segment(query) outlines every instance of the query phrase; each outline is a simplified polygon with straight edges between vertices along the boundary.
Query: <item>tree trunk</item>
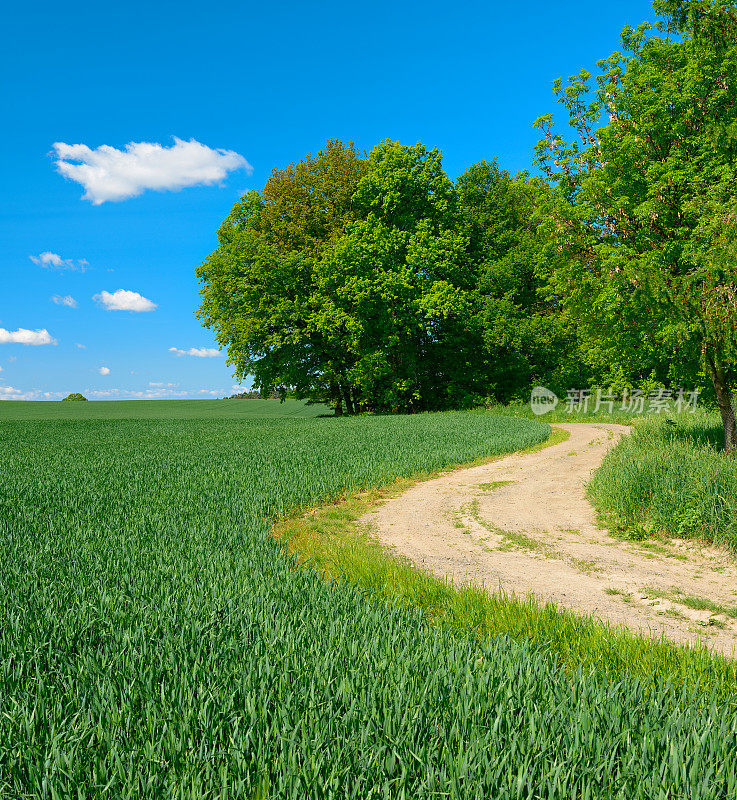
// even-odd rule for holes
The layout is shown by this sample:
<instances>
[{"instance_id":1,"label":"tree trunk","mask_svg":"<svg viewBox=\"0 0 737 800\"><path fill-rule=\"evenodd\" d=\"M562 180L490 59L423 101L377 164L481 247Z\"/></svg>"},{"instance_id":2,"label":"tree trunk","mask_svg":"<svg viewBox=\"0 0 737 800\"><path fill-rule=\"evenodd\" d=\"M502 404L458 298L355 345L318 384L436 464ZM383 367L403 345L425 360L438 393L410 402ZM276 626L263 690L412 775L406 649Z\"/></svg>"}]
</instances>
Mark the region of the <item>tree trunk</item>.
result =
<instances>
[{"instance_id":1,"label":"tree trunk","mask_svg":"<svg viewBox=\"0 0 737 800\"><path fill-rule=\"evenodd\" d=\"M350 388L343 385L342 389L342 393L345 401L346 407L348 414L353 415L354 413L354 407L351 396Z\"/></svg>"},{"instance_id":2,"label":"tree trunk","mask_svg":"<svg viewBox=\"0 0 737 800\"><path fill-rule=\"evenodd\" d=\"M714 386L718 405L722 419L724 432L724 447L726 454L732 456L737 455L737 423L732 402L732 392L725 378L724 370L721 365L717 365L712 357L708 355L707 360L710 376Z\"/></svg>"},{"instance_id":3,"label":"tree trunk","mask_svg":"<svg viewBox=\"0 0 737 800\"><path fill-rule=\"evenodd\" d=\"M337 383L331 382L329 385L328 403L333 402L334 404L334 416L343 416L343 401L339 385Z\"/></svg>"}]
</instances>

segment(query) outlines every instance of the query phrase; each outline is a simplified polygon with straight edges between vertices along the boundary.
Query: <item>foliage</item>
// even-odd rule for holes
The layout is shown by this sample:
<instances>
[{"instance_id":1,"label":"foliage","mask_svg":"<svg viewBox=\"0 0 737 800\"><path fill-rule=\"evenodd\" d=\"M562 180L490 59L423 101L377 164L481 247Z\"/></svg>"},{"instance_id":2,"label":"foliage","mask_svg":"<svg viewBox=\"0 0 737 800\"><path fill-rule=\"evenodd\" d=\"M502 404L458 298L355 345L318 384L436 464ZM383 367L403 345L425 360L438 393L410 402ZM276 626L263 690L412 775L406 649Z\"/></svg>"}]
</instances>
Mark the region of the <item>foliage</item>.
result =
<instances>
[{"instance_id":1,"label":"foliage","mask_svg":"<svg viewBox=\"0 0 737 800\"><path fill-rule=\"evenodd\" d=\"M557 658L502 637L488 645L429 626L420 613L387 604L346 585L322 581L312 570L299 569L270 534L267 515L303 508L353 489L534 443L548 435L546 426L480 414L349 419L277 420L182 419L0 422L4 459L0 468L0 790L2 796L227 797L424 797L511 798L556 797L729 797L737 785L737 697L696 697L675 686L648 686L637 680L561 670Z\"/></svg>"},{"instance_id":2,"label":"foliage","mask_svg":"<svg viewBox=\"0 0 737 800\"><path fill-rule=\"evenodd\" d=\"M542 182L523 173L514 180L493 161L473 164L456 182L461 214L467 227L475 268L475 305L478 329L483 340L483 361L473 367L483 376L488 394L502 402L518 397L537 383L561 393L571 386L587 386L592 376L584 371L574 332L565 312L556 298L544 296L542 291L553 263L537 231L537 214L546 204L548 191Z\"/></svg>"},{"instance_id":3,"label":"foliage","mask_svg":"<svg viewBox=\"0 0 737 800\"><path fill-rule=\"evenodd\" d=\"M312 322L313 273L320 256L355 218L351 200L366 163L353 145L330 140L323 151L281 171L274 170L262 193L250 191L237 203L218 230L219 246L196 271L204 285L198 317L216 332L217 341L228 347L228 363L234 366L237 381L253 374L255 386L268 395L275 388L285 394L287 386L294 388L298 396L319 400L334 399L334 379L344 368Z\"/></svg>"},{"instance_id":4,"label":"foliage","mask_svg":"<svg viewBox=\"0 0 737 800\"><path fill-rule=\"evenodd\" d=\"M86 399L81 393L75 392L67 395L62 401L87 401L87 397Z\"/></svg>"},{"instance_id":5,"label":"foliage","mask_svg":"<svg viewBox=\"0 0 737 800\"><path fill-rule=\"evenodd\" d=\"M663 16L658 37L647 24L623 31L624 54L616 53L601 62L594 87L588 71L555 84L555 92L579 138L570 142L553 130L551 114L536 121L545 136L538 146L538 163L557 188L557 197L548 204L543 227L565 262L554 270L554 289L564 296L590 349L591 360L612 363L643 376L655 368L660 380L696 379L700 369L710 377L721 410L728 450L737 444L730 389L737 367L735 296L737 289L735 255L718 246L734 217L732 210L737 190L737 17L734 3L717 0L659 0L654 7Z\"/></svg>"},{"instance_id":6,"label":"foliage","mask_svg":"<svg viewBox=\"0 0 737 800\"><path fill-rule=\"evenodd\" d=\"M386 141L370 154L366 173L357 186L353 201L362 215L316 266L314 324L329 344L330 351L340 355L343 372L334 371L337 384L344 387L343 396L347 410L420 410L464 405L468 372L474 353L467 334L473 276L469 269L465 236L455 228L455 201L452 184L443 171L439 152L419 144L408 148Z\"/></svg>"},{"instance_id":7,"label":"foliage","mask_svg":"<svg viewBox=\"0 0 737 800\"><path fill-rule=\"evenodd\" d=\"M656 418L641 422L608 453L589 485L589 494L598 510L613 515L615 522L625 527L695 538L728 547L737 552L737 463L719 456L723 442L719 418L714 414L684 415L677 418Z\"/></svg>"},{"instance_id":8,"label":"foliage","mask_svg":"<svg viewBox=\"0 0 737 800\"><path fill-rule=\"evenodd\" d=\"M559 389L577 372L573 337L555 303L541 299L543 253L532 219L543 185L523 175L515 182L493 162L475 165L454 185L443 170L439 150L384 141L364 160L352 146L329 140L325 150L273 175L262 193L252 192L237 203L219 232L219 247L197 271L203 284L200 317L225 347L240 379L251 373L263 392L294 385L297 396L329 402L338 413L363 411L415 411L470 406L491 394L501 400L520 395L535 381L544 379ZM330 224L318 224L314 196L319 197L318 208L331 207Z\"/></svg>"}]
</instances>

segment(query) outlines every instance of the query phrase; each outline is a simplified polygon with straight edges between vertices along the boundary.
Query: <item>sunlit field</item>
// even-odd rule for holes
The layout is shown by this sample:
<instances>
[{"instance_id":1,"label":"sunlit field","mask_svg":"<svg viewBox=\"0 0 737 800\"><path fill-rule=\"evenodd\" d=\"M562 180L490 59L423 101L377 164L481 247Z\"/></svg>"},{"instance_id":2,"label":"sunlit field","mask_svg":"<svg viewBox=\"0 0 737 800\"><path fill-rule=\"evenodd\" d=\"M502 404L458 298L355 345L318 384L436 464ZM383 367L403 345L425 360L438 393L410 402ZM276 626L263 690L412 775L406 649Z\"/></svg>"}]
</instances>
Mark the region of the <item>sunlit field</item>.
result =
<instances>
[{"instance_id":1,"label":"sunlit field","mask_svg":"<svg viewBox=\"0 0 737 800\"><path fill-rule=\"evenodd\" d=\"M298 566L269 531L272 517L398 477L535 445L548 437L547 425L478 413L350 418L216 417L210 409L232 408L225 401L187 406L187 415L142 403L142 418L100 417L86 403L76 419L1 419L0 424L0 712L0 797L360 798L731 797L737 792L737 698L688 692L675 685L564 669L555 654L501 636L485 644L472 632L459 636L415 610ZM235 410L252 401L231 401Z\"/></svg>"},{"instance_id":2,"label":"sunlit field","mask_svg":"<svg viewBox=\"0 0 737 800\"><path fill-rule=\"evenodd\" d=\"M111 419L234 419L253 417L291 417L310 418L332 413L326 406L318 404L310 405L302 401L288 399L284 401L247 399L249 400L146 400L67 402L10 401L0 402L0 420Z\"/></svg>"}]
</instances>

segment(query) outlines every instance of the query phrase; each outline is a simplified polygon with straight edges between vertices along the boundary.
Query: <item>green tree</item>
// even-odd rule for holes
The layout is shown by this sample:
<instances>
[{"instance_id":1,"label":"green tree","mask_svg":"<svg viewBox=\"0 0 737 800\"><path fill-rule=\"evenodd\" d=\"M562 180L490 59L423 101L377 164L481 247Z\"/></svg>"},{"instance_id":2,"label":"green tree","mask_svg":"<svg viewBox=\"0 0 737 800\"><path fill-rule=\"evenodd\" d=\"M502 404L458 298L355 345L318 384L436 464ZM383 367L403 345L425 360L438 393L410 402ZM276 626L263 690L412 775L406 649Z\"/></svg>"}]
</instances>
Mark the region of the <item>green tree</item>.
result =
<instances>
[{"instance_id":1,"label":"green tree","mask_svg":"<svg viewBox=\"0 0 737 800\"><path fill-rule=\"evenodd\" d=\"M331 140L323 151L272 175L262 192L250 192L239 201L218 231L219 246L198 270L203 300L198 315L225 348L239 380L250 374L261 392L292 386L297 396L332 403L337 413L367 410L421 410L468 405L480 399L484 383L477 364L483 338L472 328L475 280L468 239L460 223L454 186L443 170L440 153L418 144L410 147L387 141L376 147L366 160L350 145Z\"/></svg>"},{"instance_id":2,"label":"green tree","mask_svg":"<svg viewBox=\"0 0 737 800\"><path fill-rule=\"evenodd\" d=\"M540 180L522 172L515 180L493 160L473 164L456 182L460 208L468 234L476 267L475 307L477 328L482 332L484 358L483 371L487 381L487 393L502 401L521 396L536 382L560 391L572 385L588 385L589 375L583 371L572 326L558 300L546 291L551 259L538 233L536 219L539 208L545 204L549 190Z\"/></svg>"},{"instance_id":3,"label":"green tree","mask_svg":"<svg viewBox=\"0 0 737 800\"><path fill-rule=\"evenodd\" d=\"M732 387L736 376L734 299L736 286L733 253L725 243L730 240L731 211L737 192L737 15L734 2L719 0L656 0L654 7L661 19L655 32L648 24L622 32L623 53L615 53L602 62L594 85L587 71L555 84L555 92L579 138L569 141L553 130L551 114L536 121L545 136L538 146L538 162L557 189L555 199L548 204L546 232L564 261L554 272L553 289L562 295L577 322L607 348L647 363L655 357L670 364L670 375L690 375L694 380L699 366L711 379L724 424L725 449L732 453L737 446Z\"/></svg>"},{"instance_id":4,"label":"green tree","mask_svg":"<svg viewBox=\"0 0 737 800\"><path fill-rule=\"evenodd\" d=\"M335 351L344 355L347 406L356 410L423 410L454 407L475 402L479 379L476 363L478 348L471 327L474 278L465 232L459 231L454 186L443 170L439 150L387 141L376 147L369 156L366 173L358 184L353 200L361 216L325 254L316 267L314 325Z\"/></svg>"},{"instance_id":5,"label":"green tree","mask_svg":"<svg viewBox=\"0 0 737 800\"><path fill-rule=\"evenodd\" d=\"M66 396L62 401L87 401L87 398L78 392L74 392L76 393L71 393Z\"/></svg>"},{"instance_id":6,"label":"green tree","mask_svg":"<svg viewBox=\"0 0 737 800\"><path fill-rule=\"evenodd\" d=\"M197 315L214 332L219 343L227 348L228 358L238 380L254 375L254 385L266 396L275 389L294 388L296 396L335 403L338 409L343 408L338 382L342 369L326 340L312 323L315 265L325 250L355 218L351 202L358 182L365 170L366 160L353 145L330 139L322 151L282 170L274 170L262 192L250 191L235 206L218 230L218 247L196 271L202 286L202 302Z\"/></svg>"}]
</instances>

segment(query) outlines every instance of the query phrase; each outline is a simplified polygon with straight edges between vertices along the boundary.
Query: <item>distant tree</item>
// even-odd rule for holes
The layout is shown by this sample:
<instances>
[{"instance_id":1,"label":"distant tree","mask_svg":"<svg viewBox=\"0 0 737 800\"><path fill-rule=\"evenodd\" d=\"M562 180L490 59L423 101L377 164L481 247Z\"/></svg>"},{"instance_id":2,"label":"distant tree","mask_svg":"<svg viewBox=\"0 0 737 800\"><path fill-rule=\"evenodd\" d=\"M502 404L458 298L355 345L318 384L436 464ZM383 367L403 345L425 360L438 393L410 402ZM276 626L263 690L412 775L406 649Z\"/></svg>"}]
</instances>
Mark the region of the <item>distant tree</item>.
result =
<instances>
[{"instance_id":1,"label":"distant tree","mask_svg":"<svg viewBox=\"0 0 737 800\"><path fill-rule=\"evenodd\" d=\"M554 85L579 139L569 142L553 130L551 114L537 120L545 136L538 146L538 162L557 188L557 198L548 205L547 233L564 262L554 271L553 285L578 323L601 348L647 362L654 356L671 365L671 374L695 376L700 367L712 382L722 417L726 451L737 450L737 434L732 399L737 364L735 299L737 287L732 237L737 181L737 14L734 3L721 0L656 0L654 7L661 18L656 36L647 24L623 32L622 40L626 55L616 53L599 63L600 73L593 88L587 71Z\"/></svg>"},{"instance_id":2,"label":"distant tree","mask_svg":"<svg viewBox=\"0 0 737 800\"><path fill-rule=\"evenodd\" d=\"M76 392L75 393L71 393L64 398L63 397L63 401L85 401L89 400L80 393Z\"/></svg>"},{"instance_id":3,"label":"distant tree","mask_svg":"<svg viewBox=\"0 0 737 800\"><path fill-rule=\"evenodd\" d=\"M274 391L265 396L260 391L248 391L246 392L237 393L224 398L225 399L284 399L282 395L278 392Z\"/></svg>"}]
</instances>

